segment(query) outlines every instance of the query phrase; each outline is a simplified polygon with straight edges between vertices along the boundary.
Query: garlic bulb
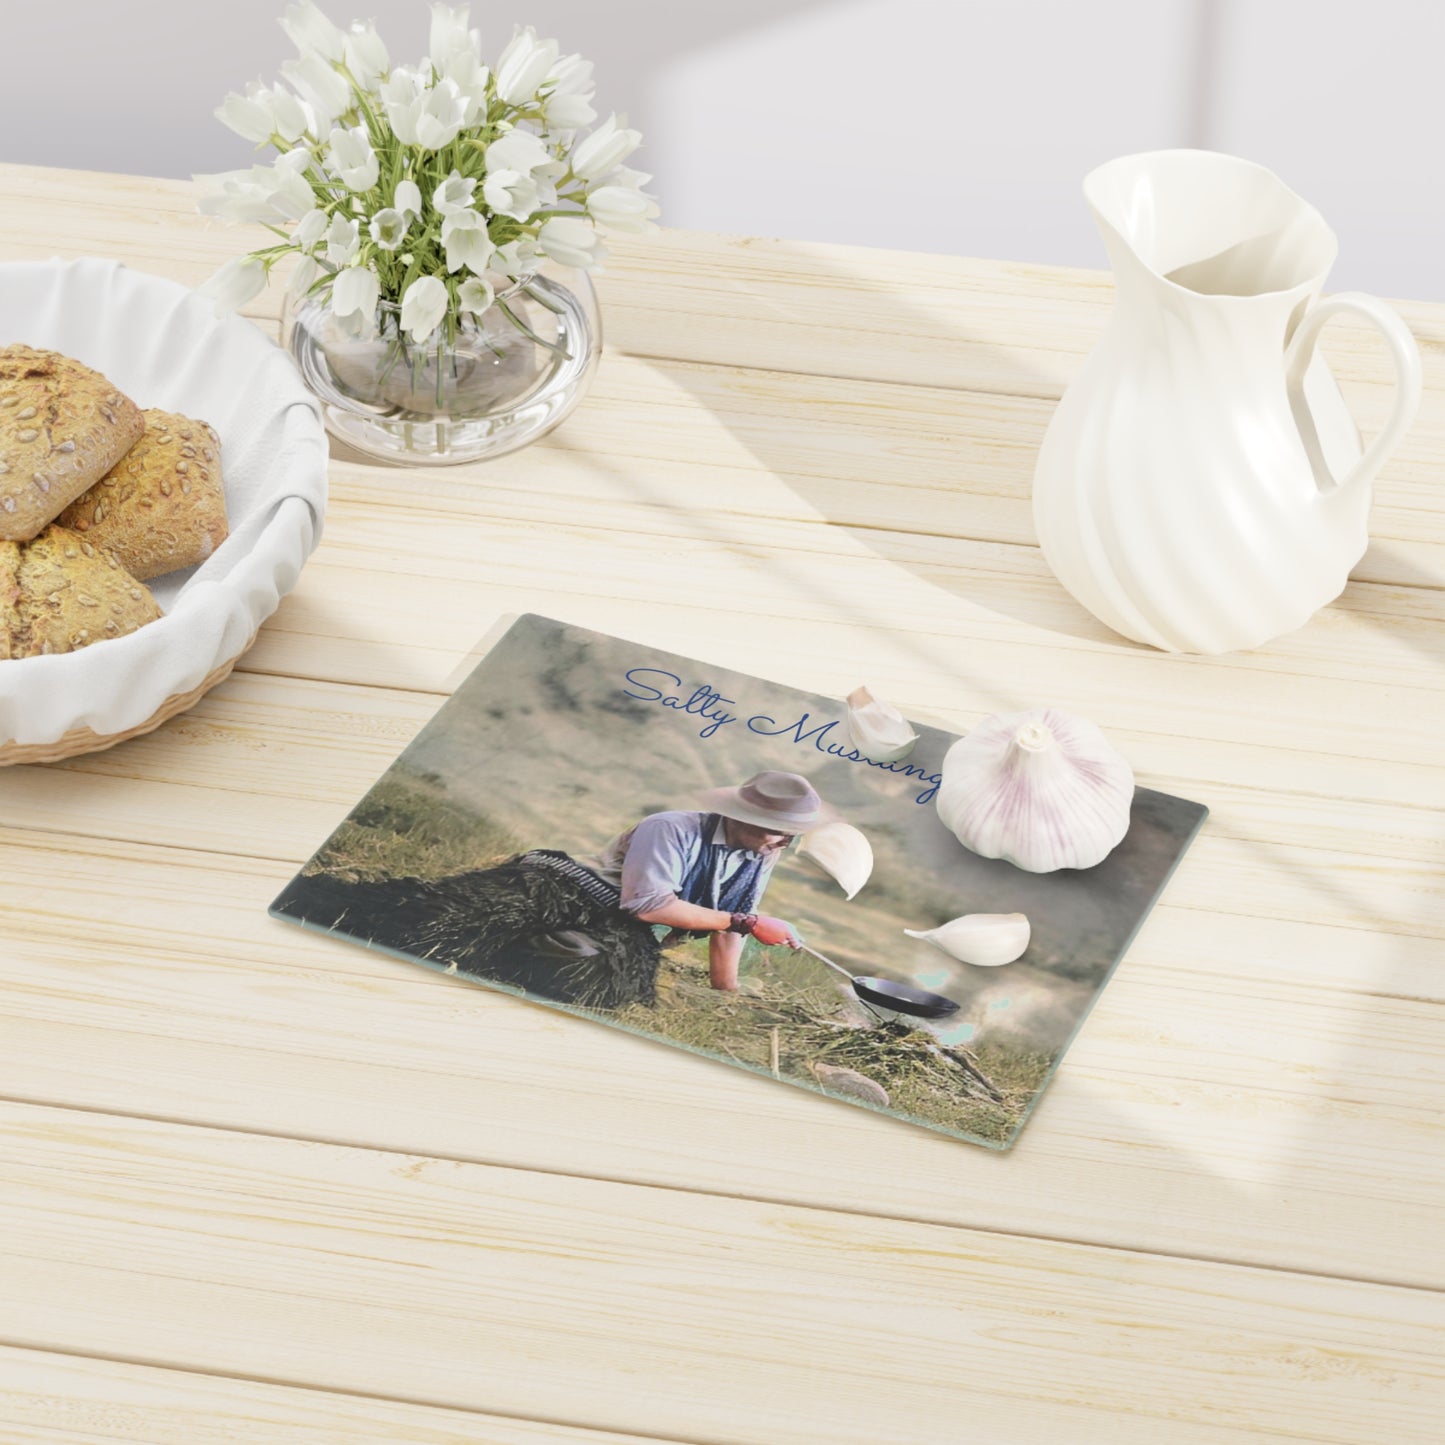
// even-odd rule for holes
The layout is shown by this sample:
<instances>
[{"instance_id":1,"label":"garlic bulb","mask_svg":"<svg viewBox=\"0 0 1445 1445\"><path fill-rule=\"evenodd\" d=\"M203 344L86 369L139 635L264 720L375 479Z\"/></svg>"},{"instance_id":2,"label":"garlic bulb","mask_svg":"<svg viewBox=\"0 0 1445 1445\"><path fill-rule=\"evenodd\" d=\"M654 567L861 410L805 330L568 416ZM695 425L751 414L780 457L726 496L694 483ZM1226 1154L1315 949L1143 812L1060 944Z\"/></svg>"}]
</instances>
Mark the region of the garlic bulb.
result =
<instances>
[{"instance_id":1,"label":"garlic bulb","mask_svg":"<svg viewBox=\"0 0 1445 1445\"><path fill-rule=\"evenodd\" d=\"M985 967L1000 966L1017 960L1027 949L1030 938L1030 923L1023 913L1005 914L973 914L962 916L928 931L902 930L907 936L925 941L965 963Z\"/></svg>"},{"instance_id":2,"label":"garlic bulb","mask_svg":"<svg viewBox=\"0 0 1445 1445\"><path fill-rule=\"evenodd\" d=\"M875 762L897 761L909 756L919 737L900 712L890 704L874 697L866 686L854 690L848 697L847 731L855 748Z\"/></svg>"},{"instance_id":3,"label":"garlic bulb","mask_svg":"<svg viewBox=\"0 0 1445 1445\"><path fill-rule=\"evenodd\" d=\"M1134 787L1132 770L1091 721L1047 708L989 718L951 746L944 760L936 804L940 817L965 846L984 857L1004 859L1029 872L1088 868L1103 860L1128 831Z\"/></svg>"},{"instance_id":4,"label":"garlic bulb","mask_svg":"<svg viewBox=\"0 0 1445 1445\"><path fill-rule=\"evenodd\" d=\"M799 855L812 859L839 883L848 899L852 899L870 878L874 860L872 849L865 835L853 825L839 822L826 824L810 831L803 836L798 849Z\"/></svg>"}]
</instances>

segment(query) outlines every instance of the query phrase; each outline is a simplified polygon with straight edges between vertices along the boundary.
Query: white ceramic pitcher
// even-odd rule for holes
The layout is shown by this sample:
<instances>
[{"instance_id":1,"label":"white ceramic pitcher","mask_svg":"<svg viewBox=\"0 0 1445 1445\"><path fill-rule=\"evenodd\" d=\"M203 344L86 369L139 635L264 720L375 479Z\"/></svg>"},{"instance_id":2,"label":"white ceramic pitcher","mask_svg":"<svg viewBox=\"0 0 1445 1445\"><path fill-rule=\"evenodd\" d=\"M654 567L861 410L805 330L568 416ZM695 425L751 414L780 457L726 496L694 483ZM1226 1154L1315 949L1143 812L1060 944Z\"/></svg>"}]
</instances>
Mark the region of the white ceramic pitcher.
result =
<instances>
[{"instance_id":1,"label":"white ceramic pitcher","mask_svg":"<svg viewBox=\"0 0 1445 1445\"><path fill-rule=\"evenodd\" d=\"M1419 350L1401 318L1380 300L1357 292L1318 299L1338 243L1319 213L1262 166L1210 151L1176 150L1120 158L1089 173L1083 188L1114 265L1118 298L1105 334L1070 384L1048 427L1035 469L1034 514L1039 542L1057 577L1081 604L1123 635L1167 650L1209 653L1251 648L1299 626L1341 591L1366 547L1371 481L1414 417L1422 388ZM1367 450L1315 342L1323 324L1341 312L1363 316L1383 333L1397 371L1393 415Z\"/></svg>"}]
</instances>

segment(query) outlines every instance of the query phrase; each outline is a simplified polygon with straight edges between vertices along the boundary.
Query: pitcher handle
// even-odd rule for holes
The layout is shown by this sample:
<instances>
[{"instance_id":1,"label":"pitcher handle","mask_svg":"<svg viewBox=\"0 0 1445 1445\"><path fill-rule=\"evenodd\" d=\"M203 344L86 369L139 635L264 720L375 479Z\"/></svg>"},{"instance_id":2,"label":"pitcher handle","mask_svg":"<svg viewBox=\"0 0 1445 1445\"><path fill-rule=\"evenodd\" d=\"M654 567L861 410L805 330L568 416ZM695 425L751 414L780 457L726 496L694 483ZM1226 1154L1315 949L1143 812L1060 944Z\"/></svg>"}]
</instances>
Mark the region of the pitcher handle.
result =
<instances>
[{"instance_id":1,"label":"pitcher handle","mask_svg":"<svg viewBox=\"0 0 1445 1445\"><path fill-rule=\"evenodd\" d=\"M1286 364L1286 379L1289 399L1320 493L1326 495L1372 480L1413 421L1421 401L1422 369L1417 342L1398 313L1378 298L1359 292L1346 292L1318 302L1302 319L1290 344ZM1361 315L1383 335L1393 361L1396 375L1395 405L1388 421L1344 479L1335 479L1323 454L1313 416L1304 395L1304 377L1314 355L1317 339L1326 322L1345 312Z\"/></svg>"}]
</instances>

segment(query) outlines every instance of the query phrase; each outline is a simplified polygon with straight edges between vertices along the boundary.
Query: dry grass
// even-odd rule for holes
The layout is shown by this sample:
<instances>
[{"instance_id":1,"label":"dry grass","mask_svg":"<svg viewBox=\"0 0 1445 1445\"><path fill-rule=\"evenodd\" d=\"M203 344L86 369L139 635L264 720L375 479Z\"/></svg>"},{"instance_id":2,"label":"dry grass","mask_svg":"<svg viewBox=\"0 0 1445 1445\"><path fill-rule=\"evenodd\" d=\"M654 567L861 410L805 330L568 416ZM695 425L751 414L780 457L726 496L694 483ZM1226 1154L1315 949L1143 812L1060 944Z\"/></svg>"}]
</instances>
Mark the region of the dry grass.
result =
<instances>
[{"instance_id":1,"label":"dry grass","mask_svg":"<svg viewBox=\"0 0 1445 1445\"><path fill-rule=\"evenodd\" d=\"M933 1035L898 1018L876 1024L861 1007L827 983L797 986L770 966L744 972L738 993L715 992L708 983L706 940L698 940L668 952L660 972L656 1007L633 1005L609 1015L629 1028L671 1039L688 1048L770 1072L774 1033L777 1029L778 1074L827 1093L846 1094L848 1090L820 1085L814 1066L847 1069L886 1089L889 1109L945 1130L993 1144L1006 1143L1047 1076L1050 1062L1045 1054L985 1044L978 1051L941 1048Z\"/></svg>"},{"instance_id":2,"label":"dry grass","mask_svg":"<svg viewBox=\"0 0 1445 1445\"><path fill-rule=\"evenodd\" d=\"M707 940L693 940L665 953L659 975L656 1007L635 1005L599 1016L712 1056L771 1073L775 1046L778 1075L830 1094L846 1093L835 1074L825 1087L813 1068L850 1070L886 1090L890 1110L954 1133L995 1145L1007 1143L1048 1074L1049 1058L1012 1040L982 1043L977 1049L942 1048L933 1035L898 1018L879 1024L822 966L780 949L764 950L749 942L742 965L742 987L738 993L717 992L708 985ZM448 798L440 779L392 771L378 782L305 868L306 873L326 872L351 881L407 877L438 878L494 864L526 846L495 822Z\"/></svg>"},{"instance_id":3,"label":"dry grass","mask_svg":"<svg viewBox=\"0 0 1445 1445\"><path fill-rule=\"evenodd\" d=\"M324 872L354 882L403 877L438 878L492 865L522 850L522 844L508 831L470 809L449 800L441 787L424 779L405 776L394 770L381 778L303 869L307 875Z\"/></svg>"}]
</instances>

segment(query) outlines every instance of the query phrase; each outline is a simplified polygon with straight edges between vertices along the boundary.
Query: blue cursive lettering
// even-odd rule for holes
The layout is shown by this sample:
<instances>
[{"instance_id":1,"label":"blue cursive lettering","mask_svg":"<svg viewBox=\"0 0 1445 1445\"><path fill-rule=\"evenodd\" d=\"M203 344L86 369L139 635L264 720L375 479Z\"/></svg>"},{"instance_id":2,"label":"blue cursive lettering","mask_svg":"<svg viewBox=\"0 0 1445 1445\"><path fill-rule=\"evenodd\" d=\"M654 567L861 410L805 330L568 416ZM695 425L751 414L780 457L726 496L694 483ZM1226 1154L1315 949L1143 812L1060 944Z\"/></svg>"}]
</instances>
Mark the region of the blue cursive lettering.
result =
<instances>
[{"instance_id":1,"label":"blue cursive lettering","mask_svg":"<svg viewBox=\"0 0 1445 1445\"><path fill-rule=\"evenodd\" d=\"M747 719L747 729L761 736L786 737L799 746L811 743L818 752L928 784L914 799L919 805L926 805L934 800L942 780L941 774L931 774L917 765L903 761L879 762L865 755L837 734L840 726L836 719L810 724L811 714L805 712L794 722L780 724L773 718L759 713ZM697 685L690 694L685 694L685 685L679 676L656 668L634 668L625 674L626 681L640 691L623 690L625 696L670 708L704 720L707 724L698 735L710 738L722 727L739 719L724 709L736 705L733 699L724 697L705 683ZM671 685L667 689L642 679L649 677Z\"/></svg>"},{"instance_id":2,"label":"blue cursive lettering","mask_svg":"<svg viewBox=\"0 0 1445 1445\"><path fill-rule=\"evenodd\" d=\"M699 737L706 738L713 736L722 727L736 720L736 715L727 712L725 707L734 701L723 696L705 683L698 685L689 696L683 697L681 693L668 693L652 683L642 681L641 676L648 675L666 680L680 690L684 685L680 677L660 669L640 668L628 671L625 675L626 682L644 691L634 693L624 689L624 695L635 699L658 704L704 720L707 725L700 730Z\"/></svg>"}]
</instances>

